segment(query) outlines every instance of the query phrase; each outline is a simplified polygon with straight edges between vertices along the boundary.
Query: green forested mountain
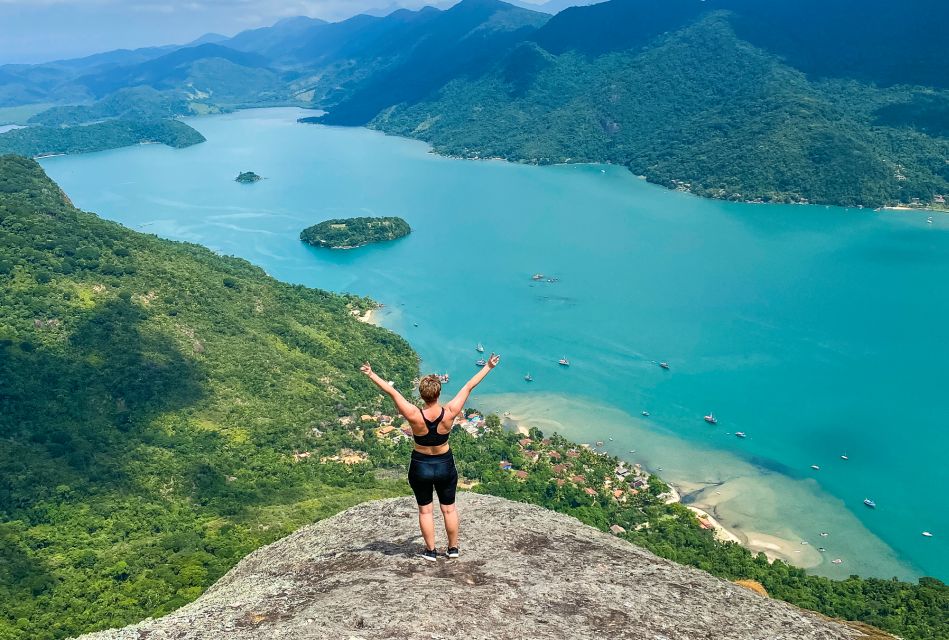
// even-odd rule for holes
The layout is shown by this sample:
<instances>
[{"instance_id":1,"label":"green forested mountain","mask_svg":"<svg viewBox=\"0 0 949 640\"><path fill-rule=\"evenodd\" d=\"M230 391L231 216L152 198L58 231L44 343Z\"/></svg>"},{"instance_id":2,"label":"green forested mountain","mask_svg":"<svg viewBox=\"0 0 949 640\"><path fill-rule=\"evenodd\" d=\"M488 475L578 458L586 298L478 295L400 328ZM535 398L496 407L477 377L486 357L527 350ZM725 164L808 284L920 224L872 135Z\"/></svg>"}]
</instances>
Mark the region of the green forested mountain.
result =
<instances>
[{"instance_id":1,"label":"green forested mountain","mask_svg":"<svg viewBox=\"0 0 949 640\"><path fill-rule=\"evenodd\" d=\"M606 161L624 165L653 182L717 198L881 206L901 202L931 203L934 195L949 192L949 140L945 136L945 114L949 112L949 92L934 86L881 86L863 81L891 77L891 73L873 66L850 78L793 68L778 45L768 51L768 36L750 36L760 47L738 35L760 14L787 3L754 3L755 12L708 10L717 3L680 0L656 8L651 0L614 0L602 4L565 10L503 56L490 71L477 77L458 77L422 101L394 105L378 114L370 125L386 131L428 140L440 152L468 157L496 157L533 162ZM929 59L931 42L903 56L906 60ZM326 121L346 120L348 103L341 103ZM927 80L927 64L915 69L907 78ZM894 38L907 30L894 21Z\"/></svg>"},{"instance_id":2,"label":"green forested mountain","mask_svg":"<svg viewBox=\"0 0 949 640\"><path fill-rule=\"evenodd\" d=\"M380 397L357 369L369 359L407 391L419 364L409 346L395 334L356 321L351 313L365 302L275 281L244 260L218 256L199 246L171 242L136 233L73 208L34 161L4 155L0 165L0 477L0 639L64 638L82 631L125 624L178 607L191 600L247 552L310 521L367 499L405 492L401 482L377 480L369 468L332 464L295 464L293 453L317 448L338 452L342 442L332 429L339 416L373 411Z\"/></svg>"},{"instance_id":3,"label":"green forested mountain","mask_svg":"<svg viewBox=\"0 0 949 640\"><path fill-rule=\"evenodd\" d=\"M0 154L16 154L31 157L54 154L92 152L143 143L161 143L176 148L182 148L203 142L205 138L198 132L182 122L175 120L110 120L86 126L58 127L36 126L16 129L0 134Z\"/></svg>"},{"instance_id":4,"label":"green forested mountain","mask_svg":"<svg viewBox=\"0 0 949 640\"><path fill-rule=\"evenodd\" d=\"M495 0L466 0L446 11L436 13L414 40L406 41L405 37L396 37L388 41L390 47L403 52L400 62L379 70L360 81L351 95L333 109L326 121L335 124L363 124L381 110L391 105L420 100L453 78L481 74L491 67L498 54L529 35L548 20L548 15L523 9Z\"/></svg>"}]
</instances>

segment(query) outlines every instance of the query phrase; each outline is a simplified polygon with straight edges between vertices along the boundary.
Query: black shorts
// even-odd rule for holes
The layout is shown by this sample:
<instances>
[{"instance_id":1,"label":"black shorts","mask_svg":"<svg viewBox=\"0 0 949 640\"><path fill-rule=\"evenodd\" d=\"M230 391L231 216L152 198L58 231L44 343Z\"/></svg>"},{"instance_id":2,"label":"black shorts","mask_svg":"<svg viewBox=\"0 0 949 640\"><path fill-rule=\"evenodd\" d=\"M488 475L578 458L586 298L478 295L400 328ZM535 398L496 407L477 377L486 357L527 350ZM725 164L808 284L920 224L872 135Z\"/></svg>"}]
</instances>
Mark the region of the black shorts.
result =
<instances>
[{"instance_id":1,"label":"black shorts","mask_svg":"<svg viewBox=\"0 0 949 640\"><path fill-rule=\"evenodd\" d=\"M443 454L435 455L427 455L416 451L412 452L408 475L408 481L414 493L419 507L433 503L433 489L437 494L440 505L454 505L458 476L451 450Z\"/></svg>"}]
</instances>

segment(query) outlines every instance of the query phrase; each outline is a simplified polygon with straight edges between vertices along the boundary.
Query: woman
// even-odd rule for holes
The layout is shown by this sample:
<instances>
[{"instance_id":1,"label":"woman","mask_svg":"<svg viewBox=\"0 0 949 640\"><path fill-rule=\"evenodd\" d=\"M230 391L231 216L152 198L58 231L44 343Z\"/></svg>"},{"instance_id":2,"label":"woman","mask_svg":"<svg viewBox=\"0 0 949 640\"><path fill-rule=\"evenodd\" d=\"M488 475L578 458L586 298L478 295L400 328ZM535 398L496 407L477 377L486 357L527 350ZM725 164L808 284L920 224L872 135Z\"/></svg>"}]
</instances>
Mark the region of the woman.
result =
<instances>
[{"instance_id":1,"label":"woman","mask_svg":"<svg viewBox=\"0 0 949 640\"><path fill-rule=\"evenodd\" d=\"M483 368L466 383L453 399L445 407L438 404L441 386L437 376L431 375L421 378L419 392L425 407L421 409L408 401L390 384L373 372L368 361L360 368L382 391L391 397L400 412L411 426L415 442L407 478L418 503L419 524L425 545L422 557L433 562L437 560L433 511L433 490L437 493L448 539L447 558L459 557L458 540L458 515L454 504L458 476L448 441L454 418L461 413L471 392L499 362L500 356L492 354Z\"/></svg>"}]
</instances>

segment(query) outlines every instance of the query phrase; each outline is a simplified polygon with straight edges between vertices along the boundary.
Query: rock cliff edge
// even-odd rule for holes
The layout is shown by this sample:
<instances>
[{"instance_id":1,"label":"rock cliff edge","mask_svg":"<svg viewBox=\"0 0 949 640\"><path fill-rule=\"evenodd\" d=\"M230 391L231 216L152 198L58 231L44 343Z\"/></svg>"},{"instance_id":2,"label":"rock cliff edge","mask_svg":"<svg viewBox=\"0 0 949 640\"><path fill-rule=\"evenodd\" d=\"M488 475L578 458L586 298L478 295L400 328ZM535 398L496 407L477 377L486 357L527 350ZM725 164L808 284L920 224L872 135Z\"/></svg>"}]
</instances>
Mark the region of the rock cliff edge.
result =
<instances>
[{"instance_id":1,"label":"rock cliff edge","mask_svg":"<svg viewBox=\"0 0 949 640\"><path fill-rule=\"evenodd\" d=\"M246 557L196 601L167 616L121 629L82 636L86 640L259 639L337 638L358 639L471 638L512 639L516 638L678 640L847 640L866 637L857 630L757 594L693 568L678 565L559 513L499 498L464 492L457 498L462 528L460 558L429 563L418 556L421 546L414 502L410 497L364 503L301 530ZM439 529L439 547L444 548L444 531Z\"/></svg>"}]
</instances>

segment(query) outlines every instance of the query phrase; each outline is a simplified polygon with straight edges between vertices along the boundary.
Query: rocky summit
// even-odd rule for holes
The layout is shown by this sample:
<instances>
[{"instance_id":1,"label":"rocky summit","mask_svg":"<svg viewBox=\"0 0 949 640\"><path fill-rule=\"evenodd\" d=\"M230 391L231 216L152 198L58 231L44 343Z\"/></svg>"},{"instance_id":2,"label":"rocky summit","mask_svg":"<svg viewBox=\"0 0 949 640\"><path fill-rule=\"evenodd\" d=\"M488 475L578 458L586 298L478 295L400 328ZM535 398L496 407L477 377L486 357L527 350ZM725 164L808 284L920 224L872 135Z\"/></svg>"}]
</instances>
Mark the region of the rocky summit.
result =
<instances>
[{"instance_id":1,"label":"rocky summit","mask_svg":"<svg viewBox=\"0 0 949 640\"><path fill-rule=\"evenodd\" d=\"M359 639L515 638L677 640L840 640L866 637L863 633L842 624L763 596L693 568L678 565L562 514L496 497L465 492L457 499L461 521L461 558L430 563L418 556L422 548L414 503L410 497L367 502L303 529L248 556L194 602L169 615L120 629L82 636L86 640L261 639L334 638ZM444 549L444 531L439 529L439 546Z\"/></svg>"}]
</instances>

